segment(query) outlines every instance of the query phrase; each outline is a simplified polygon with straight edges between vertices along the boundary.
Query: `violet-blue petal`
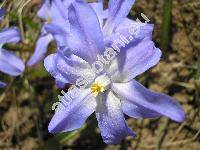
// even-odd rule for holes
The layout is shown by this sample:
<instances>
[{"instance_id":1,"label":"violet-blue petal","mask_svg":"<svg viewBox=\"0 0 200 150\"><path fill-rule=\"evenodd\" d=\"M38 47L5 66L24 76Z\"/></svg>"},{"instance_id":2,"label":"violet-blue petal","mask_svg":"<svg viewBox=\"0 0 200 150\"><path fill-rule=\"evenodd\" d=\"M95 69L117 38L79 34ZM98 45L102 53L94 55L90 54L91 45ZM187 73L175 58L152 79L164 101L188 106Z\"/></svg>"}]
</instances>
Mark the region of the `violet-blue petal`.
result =
<instances>
[{"instance_id":1,"label":"violet-blue petal","mask_svg":"<svg viewBox=\"0 0 200 150\"><path fill-rule=\"evenodd\" d=\"M65 31L68 31L64 29L66 28L62 28L60 25L52 24L53 23L44 25L45 30L49 33L51 33L53 37L56 42L58 47L61 47L69 45L67 43L67 38L65 37L69 36L66 34L69 33Z\"/></svg>"},{"instance_id":2,"label":"violet-blue petal","mask_svg":"<svg viewBox=\"0 0 200 150\"><path fill-rule=\"evenodd\" d=\"M59 58L56 64L57 64L57 68L64 78L65 77L70 83L75 84L76 84L76 82L79 78L83 77L87 79L89 78L93 78L90 80L93 80L95 76L90 67L89 64L77 56L75 55L70 55L72 56L64 57L65 58L61 57Z\"/></svg>"},{"instance_id":3,"label":"violet-blue petal","mask_svg":"<svg viewBox=\"0 0 200 150\"><path fill-rule=\"evenodd\" d=\"M58 0L54 0L53 2L52 0L52 4L53 8L52 6L52 12L56 10L57 11L59 12L54 14L56 14L57 14L60 16L58 17L61 17L65 20L67 21L68 19L68 8L70 5L74 0L64 0L66 1ZM55 17L52 18L57 19L56 17L56 15L55 16Z\"/></svg>"},{"instance_id":4,"label":"violet-blue petal","mask_svg":"<svg viewBox=\"0 0 200 150\"><path fill-rule=\"evenodd\" d=\"M104 3L104 0L98 0L98 2Z\"/></svg>"},{"instance_id":5,"label":"violet-blue petal","mask_svg":"<svg viewBox=\"0 0 200 150\"><path fill-rule=\"evenodd\" d=\"M157 48L156 48L154 44L149 38L146 38L143 40L138 44L134 46L130 45L130 47L125 47L126 54L125 52L124 54L123 48L117 58L119 62L118 63L116 66L115 63L112 63L110 67L112 71L111 72L110 74L112 74L113 78L117 80L121 80L121 82L127 82L139 75L158 63L161 57L161 51ZM128 75L126 77L126 78L121 79L120 76L122 76L124 77L124 74Z\"/></svg>"},{"instance_id":6,"label":"violet-blue petal","mask_svg":"<svg viewBox=\"0 0 200 150\"><path fill-rule=\"evenodd\" d=\"M113 83L112 89L118 94L131 102L140 106L144 107L161 114L170 118L175 121L180 122L181 122L185 119L185 115L183 110L177 101L176 101L172 98L164 94L153 92L147 89L139 83L136 81L134 80L127 83Z\"/></svg>"},{"instance_id":7,"label":"violet-blue petal","mask_svg":"<svg viewBox=\"0 0 200 150\"><path fill-rule=\"evenodd\" d=\"M122 49L124 55L127 48L133 47L139 43L144 39L147 38L151 40L152 38L152 34L154 25L152 24L138 23L127 18L125 18L122 23L118 25L116 29L111 35L106 37L105 40L105 45L108 47L113 47L113 45L117 46L120 49ZM125 46L125 48L122 47L123 43ZM123 41L122 39L121 37L123 37Z\"/></svg>"},{"instance_id":8,"label":"violet-blue petal","mask_svg":"<svg viewBox=\"0 0 200 150\"><path fill-rule=\"evenodd\" d=\"M110 144L117 144L121 142L121 140L127 136L131 136L135 137L135 133L131 131L131 130L127 125L122 111L121 106L120 99L118 99L111 91L108 93L104 93L102 100L103 106L103 110L99 112L96 112L96 116L98 121L98 126L99 126L102 137L105 143Z\"/></svg>"},{"instance_id":9,"label":"violet-blue petal","mask_svg":"<svg viewBox=\"0 0 200 150\"><path fill-rule=\"evenodd\" d=\"M161 115L161 114L151 110L140 105L135 104L133 101L128 101L130 100L123 99L121 103L122 103L122 107L123 113L124 113L129 116L135 118L139 119L144 118L153 118L160 117Z\"/></svg>"},{"instance_id":10,"label":"violet-blue petal","mask_svg":"<svg viewBox=\"0 0 200 150\"><path fill-rule=\"evenodd\" d=\"M0 31L0 44L9 43L15 43L19 42L21 38L19 29L17 27L13 27L11 28L7 28Z\"/></svg>"},{"instance_id":11,"label":"violet-blue petal","mask_svg":"<svg viewBox=\"0 0 200 150\"><path fill-rule=\"evenodd\" d=\"M67 8L65 8L64 3L60 0L54 0L53 2L52 0L51 7L52 20L50 20L54 23L58 24L62 24L66 18L67 20L68 18L66 17L65 19L65 15L64 17L65 13L67 16ZM65 11L61 11L59 6L58 8L57 5L58 7L58 3L60 7L60 4L62 8L66 10Z\"/></svg>"},{"instance_id":12,"label":"violet-blue petal","mask_svg":"<svg viewBox=\"0 0 200 150\"><path fill-rule=\"evenodd\" d=\"M12 76L17 76L19 75L24 71L25 67L25 66L22 60L18 57L13 54L13 53L3 49L1 49L0 52L0 71L4 73L8 74Z\"/></svg>"},{"instance_id":13,"label":"violet-blue petal","mask_svg":"<svg viewBox=\"0 0 200 150\"><path fill-rule=\"evenodd\" d=\"M105 48L104 47L103 35L101 31L100 24L97 16L93 9L90 6L90 5L84 2L76 2L75 0L69 8L69 21L71 26L70 31L71 29L71 33L68 38L68 43L70 47L74 54L81 57L90 63L92 63L97 60L96 59L97 54L101 54L103 53Z\"/></svg>"},{"instance_id":14,"label":"violet-blue petal","mask_svg":"<svg viewBox=\"0 0 200 150\"><path fill-rule=\"evenodd\" d=\"M54 0L56 1L52 1L51 6L51 11L52 15L51 24L54 24L58 26L64 30L66 31L64 32L69 32L69 28L68 13L68 8L71 3L74 0L68 0L67 2L65 1L66 2L59 0Z\"/></svg>"},{"instance_id":15,"label":"violet-blue petal","mask_svg":"<svg viewBox=\"0 0 200 150\"><path fill-rule=\"evenodd\" d=\"M69 82L66 78L65 79L59 71L58 72L57 66L57 62L58 58L57 54L52 54L48 56L47 56L44 61L44 66L46 69L56 80L58 83L58 81L64 83L69 83Z\"/></svg>"},{"instance_id":16,"label":"violet-blue petal","mask_svg":"<svg viewBox=\"0 0 200 150\"><path fill-rule=\"evenodd\" d=\"M63 89L65 86L67 84L57 79L55 81L57 87Z\"/></svg>"},{"instance_id":17,"label":"violet-blue petal","mask_svg":"<svg viewBox=\"0 0 200 150\"><path fill-rule=\"evenodd\" d=\"M6 86L6 83L0 81L0 88L2 88Z\"/></svg>"},{"instance_id":18,"label":"violet-blue petal","mask_svg":"<svg viewBox=\"0 0 200 150\"><path fill-rule=\"evenodd\" d=\"M118 24L120 24L123 20L128 14L131 9L133 4L134 4L135 0L110 0L109 3L109 7L108 18L104 27L104 31L105 35L110 35Z\"/></svg>"},{"instance_id":19,"label":"violet-blue petal","mask_svg":"<svg viewBox=\"0 0 200 150\"><path fill-rule=\"evenodd\" d=\"M0 20L2 20L6 12L6 10L2 8L0 8Z\"/></svg>"},{"instance_id":20,"label":"violet-blue petal","mask_svg":"<svg viewBox=\"0 0 200 150\"><path fill-rule=\"evenodd\" d=\"M50 0L43 0L43 2L40 8L37 13L37 16L46 21L50 19L51 17L51 7Z\"/></svg>"},{"instance_id":21,"label":"violet-blue petal","mask_svg":"<svg viewBox=\"0 0 200 150\"><path fill-rule=\"evenodd\" d=\"M79 128L83 125L88 117L94 112L96 107L96 103L95 99L91 98L93 97L90 92L90 89L86 89L82 90L78 89L73 89L71 92L71 94L68 93L68 97L66 93L65 96L62 101L63 107L60 106L60 111L56 112L51 121L48 127L49 132L54 133L71 131ZM72 98L69 97L71 96Z\"/></svg>"},{"instance_id":22,"label":"violet-blue petal","mask_svg":"<svg viewBox=\"0 0 200 150\"><path fill-rule=\"evenodd\" d=\"M49 43L53 40L53 38L51 34L44 33L44 34L42 33L38 39L36 45L36 47L34 53L28 61L27 64L28 66L32 66L39 62L40 61L45 57L48 47Z\"/></svg>"},{"instance_id":23,"label":"violet-blue petal","mask_svg":"<svg viewBox=\"0 0 200 150\"><path fill-rule=\"evenodd\" d=\"M154 27L154 25L153 24L143 23L139 23L130 19L126 18L117 26L117 27L115 31L115 33L118 33L122 35L128 39L128 40L132 41L134 39L144 39L146 37L150 37L148 38L152 39L152 34ZM132 38L130 37L131 35L132 37ZM129 39L131 38L132 40Z\"/></svg>"},{"instance_id":24,"label":"violet-blue petal","mask_svg":"<svg viewBox=\"0 0 200 150\"><path fill-rule=\"evenodd\" d=\"M100 2L96 3L90 3L91 6L95 12L98 18L100 25L101 28L103 28L103 18L104 20L103 16L104 18L103 4Z\"/></svg>"},{"instance_id":25,"label":"violet-blue petal","mask_svg":"<svg viewBox=\"0 0 200 150\"><path fill-rule=\"evenodd\" d=\"M103 15L103 19L107 19L108 17L108 9L106 9L105 11L104 9Z\"/></svg>"}]
</instances>

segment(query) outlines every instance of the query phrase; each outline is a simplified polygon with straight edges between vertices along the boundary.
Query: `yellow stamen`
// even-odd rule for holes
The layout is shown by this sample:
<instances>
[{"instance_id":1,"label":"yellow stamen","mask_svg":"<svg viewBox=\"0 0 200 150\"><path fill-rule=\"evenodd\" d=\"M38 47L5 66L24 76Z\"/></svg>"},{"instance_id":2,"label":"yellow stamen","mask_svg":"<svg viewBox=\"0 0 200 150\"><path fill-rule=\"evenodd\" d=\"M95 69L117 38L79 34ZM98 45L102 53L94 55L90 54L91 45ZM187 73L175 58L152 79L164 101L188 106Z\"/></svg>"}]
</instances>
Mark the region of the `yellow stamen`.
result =
<instances>
[{"instance_id":1,"label":"yellow stamen","mask_svg":"<svg viewBox=\"0 0 200 150\"><path fill-rule=\"evenodd\" d=\"M51 23L52 22L52 18L49 14L47 18L47 23Z\"/></svg>"},{"instance_id":2,"label":"yellow stamen","mask_svg":"<svg viewBox=\"0 0 200 150\"><path fill-rule=\"evenodd\" d=\"M98 83L94 83L93 85L92 83L91 89L92 93L96 96L101 92L105 91L104 90L104 87Z\"/></svg>"}]
</instances>

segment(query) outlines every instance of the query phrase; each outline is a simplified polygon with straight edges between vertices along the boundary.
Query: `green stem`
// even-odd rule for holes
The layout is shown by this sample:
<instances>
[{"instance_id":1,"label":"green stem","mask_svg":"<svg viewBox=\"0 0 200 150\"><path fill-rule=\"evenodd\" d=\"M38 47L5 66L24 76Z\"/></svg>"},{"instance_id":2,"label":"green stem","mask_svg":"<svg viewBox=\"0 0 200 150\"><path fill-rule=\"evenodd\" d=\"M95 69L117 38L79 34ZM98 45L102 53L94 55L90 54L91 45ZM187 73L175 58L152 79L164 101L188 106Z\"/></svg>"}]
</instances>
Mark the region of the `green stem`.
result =
<instances>
[{"instance_id":1,"label":"green stem","mask_svg":"<svg viewBox=\"0 0 200 150\"><path fill-rule=\"evenodd\" d=\"M196 79L199 80L200 80L200 48L198 51L198 57L197 66L197 70Z\"/></svg>"},{"instance_id":2,"label":"green stem","mask_svg":"<svg viewBox=\"0 0 200 150\"><path fill-rule=\"evenodd\" d=\"M170 30L171 14L172 4L172 0L165 0L164 5L163 19L161 29L161 38L160 45L163 51L163 52L165 56L169 45L169 43Z\"/></svg>"},{"instance_id":3,"label":"green stem","mask_svg":"<svg viewBox=\"0 0 200 150\"><path fill-rule=\"evenodd\" d=\"M196 78L198 84L200 81L200 50L198 50L198 56L197 65L197 69ZM195 101L199 109L200 112L200 93L198 87L198 85L195 92Z\"/></svg>"},{"instance_id":4,"label":"green stem","mask_svg":"<svg viewBox=\"0 0 200 150\"><path fill-rule=\"evenodd\" d=\"M169 124L169 119L166 119L164 123L162 125L160 130L160 134L157 141L156 146L156 150L160 150L165 137L167 132L167 128Z\"/></svg>"}]
</instances>

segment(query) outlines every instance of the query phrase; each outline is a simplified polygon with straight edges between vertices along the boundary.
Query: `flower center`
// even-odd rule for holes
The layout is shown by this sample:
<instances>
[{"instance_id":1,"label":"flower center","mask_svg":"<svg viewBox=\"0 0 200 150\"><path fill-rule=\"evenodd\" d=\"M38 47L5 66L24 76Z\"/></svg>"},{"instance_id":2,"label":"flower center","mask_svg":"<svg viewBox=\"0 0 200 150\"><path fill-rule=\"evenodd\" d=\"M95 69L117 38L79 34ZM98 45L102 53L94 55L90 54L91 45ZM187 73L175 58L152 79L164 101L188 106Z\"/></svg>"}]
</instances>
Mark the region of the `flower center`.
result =
<instances>
[{"instance_id":1,"label":"flower center","mask_svg":"<svg viewBox=\"0 0 200 150\"><path fill-rule=\"evenodd\" d=\"M52 20L51 16L48 16L46 21L47 23L51 23L52 21Z\"/></svg>"},{"instance_id":2,"label":"flower center","mask_svg":"<svg viewBox=\"0 0 200 150\"><path fill-rule=\"evenodd\" d=\"M91 85L91 89L92 93L96 96L101 92L104 92L105 90L103 86L98 83L95 83Z\"/></svg>"},{"instance_id":3,"label":"flower center","mask_svg":"<svg viewBox=\"0 0 200 150\"><path fill-rule=\"evenodd\" d=\"M96 78L94 83L92 84L90 88L92 93L93 93L95 97L100 93L101 93L107 90L110 83L110 79L105 75L102 75Z\"/></svg>"}]
</instances>

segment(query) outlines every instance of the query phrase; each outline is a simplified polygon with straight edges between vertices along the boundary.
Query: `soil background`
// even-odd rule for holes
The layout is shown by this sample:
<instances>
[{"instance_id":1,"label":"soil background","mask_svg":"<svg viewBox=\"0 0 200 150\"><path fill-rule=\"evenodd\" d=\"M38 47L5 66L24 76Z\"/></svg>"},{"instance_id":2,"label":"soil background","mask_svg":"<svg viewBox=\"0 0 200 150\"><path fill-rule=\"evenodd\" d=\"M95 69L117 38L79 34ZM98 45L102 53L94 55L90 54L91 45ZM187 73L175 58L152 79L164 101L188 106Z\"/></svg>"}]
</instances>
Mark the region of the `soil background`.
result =
<instances>
[{"instance_id":1,"label":"soil background","mask_svg":"<svg viewBox=\"0 0 200 150\"><path fill-rule=\"evenodd\" d=\"M148 119L138 120L126 117L129 125L138 135L135 139L128 137L119 145L107 145L103 143L97 127L97 123L94 116L90 117L84 130L79 132L67 141L57 142L53 135L48 133L47 128L50 120L53 114L51 110L51 105L58 100L57 96L61 90L56 87L52 77L44 70L42 63L32 68L28 68L24 75L12 79L5 76L1 76L11 84L6 89L0 90L0 149L10 150L14 149L27 150L38 149L40 145L47 144L40 149L49 149L102 150L143 150L147 149L152 150L157 148L161 144L161 150L200 150L200 135L198 134L200 130L200 80L196 79L197 71L198 50L200 51L200 0L173 0L172 11L172 19L170 27L170 44L165 56L159 64L138 78L141 83L152 90L168 94L178 100L185 110L186 116L186 120L182 123L176 123L164 117L156 119ZM40 30L41 22L35 15L40 4L40 0L34 0L24 8L22 22L23 20L25 40L18 47L10 45L10 47L26 60L32 53L34 49L34 45ZM138 16L143 13L148 17L155 26L153 38L158 48L160 40L164 0L137 0L129 17L135 17L131 14ZM5 19L1 26L18 25L19 19L15 11L26 1L21 0L16 2L8 1L5 5L7 10L11 10ZM54 51L56 45L52 44L49 48L49 54Z\"/></svg>"}]
</instances>

